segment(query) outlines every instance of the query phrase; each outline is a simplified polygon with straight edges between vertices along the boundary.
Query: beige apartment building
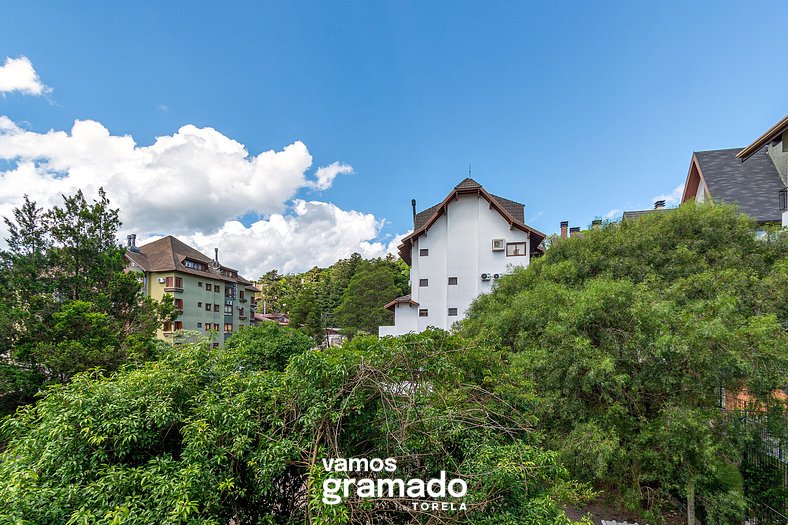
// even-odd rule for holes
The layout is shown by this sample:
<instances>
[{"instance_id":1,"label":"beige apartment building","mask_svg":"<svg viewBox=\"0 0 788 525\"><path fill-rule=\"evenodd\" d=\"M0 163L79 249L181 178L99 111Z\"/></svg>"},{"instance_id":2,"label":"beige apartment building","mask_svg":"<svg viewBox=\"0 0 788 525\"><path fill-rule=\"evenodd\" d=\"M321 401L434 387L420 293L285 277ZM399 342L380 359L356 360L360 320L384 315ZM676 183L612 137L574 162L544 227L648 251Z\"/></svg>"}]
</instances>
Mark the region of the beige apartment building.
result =
<instances>
[{"instance_id":1,"label":"beige apartment building","mask_svg":"<svg viewBox=\"0 0 788 525\"><path fill-rule=\"evenodd\" d=\"M212 259L174 237L168 236L137 248L135 235L129 235L125 257L127 271L140 273L143 284L143 293L159 301L166 294L173 296L179 313L176 321L162 325L157 332L157 337L172 342L176 332L183 330L200 332L213 338L213 346L222 346L225 340L241 327L253 324L256 305L254 293L259 291L252 283L238 274L237 270L221 265L218 261L218 248Z\"/></svg>"}]
</instances>

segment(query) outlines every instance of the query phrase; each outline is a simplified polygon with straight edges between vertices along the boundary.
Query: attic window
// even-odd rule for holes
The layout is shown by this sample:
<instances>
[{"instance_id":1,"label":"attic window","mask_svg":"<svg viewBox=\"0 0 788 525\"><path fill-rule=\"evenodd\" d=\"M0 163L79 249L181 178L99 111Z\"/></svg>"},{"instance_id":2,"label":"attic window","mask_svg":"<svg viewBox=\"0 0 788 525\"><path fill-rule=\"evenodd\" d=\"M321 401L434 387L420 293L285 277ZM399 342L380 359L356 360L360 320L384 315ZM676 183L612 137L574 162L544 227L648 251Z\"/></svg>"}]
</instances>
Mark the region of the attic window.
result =
<instances>
[{"instance_id":1,"label":"attic window","mask_svg":"<svg viewBox=\"0 0 788 525\"><path fill-rule=\"evenodd\" d=\"M428 256L429 254L429 249L420 249L419 252L419 256Z\"/></svg>"},{"instance_id":2,"label":"attic window","mask_svg":"<svg viewBox=\"0 0 788 525\"><path fill-rule=\"evenodd\" d=\"M183 261L183 265L187 268L204 271L208 270L207 269L204 264L200 263L190 260L187 259Z\"/></svg>"},{"instance_id":3,"label":"attic window","mask_svg":"<svg viewBox=\"0 0 788 525\"><path fill-rule=\"evenodd\" d=\"M419 282L419 286L422 287L427 287L428 285L428 279L420 279Z\"/></svg>"}]
</instances>

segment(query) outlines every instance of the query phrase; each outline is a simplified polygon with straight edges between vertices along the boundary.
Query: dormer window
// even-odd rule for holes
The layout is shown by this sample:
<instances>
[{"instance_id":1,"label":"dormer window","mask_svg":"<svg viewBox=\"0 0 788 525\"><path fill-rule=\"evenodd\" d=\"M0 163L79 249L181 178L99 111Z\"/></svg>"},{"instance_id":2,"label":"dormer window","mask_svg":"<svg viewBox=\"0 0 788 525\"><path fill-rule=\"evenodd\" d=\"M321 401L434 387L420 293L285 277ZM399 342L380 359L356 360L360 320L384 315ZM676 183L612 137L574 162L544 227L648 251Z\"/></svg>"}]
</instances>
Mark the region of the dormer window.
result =
<instances>
[{"instance_id":1,"label":"dormer window","mask_svg":"<svg viewBox=\"0 0 788 525\"><path fill-rule=\"evenodd\" d=\"M207 271L207 268L205 264L187 259L186 258L183 262L184 267L196 270L203 271Z\"/></svg>"}]
</instances>

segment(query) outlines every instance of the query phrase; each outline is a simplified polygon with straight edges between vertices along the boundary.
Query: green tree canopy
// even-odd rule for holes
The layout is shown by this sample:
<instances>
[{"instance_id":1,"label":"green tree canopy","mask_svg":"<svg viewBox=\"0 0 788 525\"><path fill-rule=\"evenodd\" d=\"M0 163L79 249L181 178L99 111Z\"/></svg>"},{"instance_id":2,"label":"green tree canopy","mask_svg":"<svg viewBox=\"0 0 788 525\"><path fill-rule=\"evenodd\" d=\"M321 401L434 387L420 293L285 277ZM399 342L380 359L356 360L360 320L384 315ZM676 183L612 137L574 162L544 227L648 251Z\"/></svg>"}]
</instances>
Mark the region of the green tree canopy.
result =
<instances>
[{"instance_id":1,"label":"green tree canopy","mask_svg":"<svg viewBox=\"0 0 788 525\"><path fill-rule=\"evenodd\" d=\"M159 303L141 295L141 284L134 274L124 273L123 249L115 243L119 225L118 210L111 208L104 191L100 190L98 199L89 204L81 191L70 197L63 196L63 205L45 211L26 197L22 206L14 211L13 218L5 218L8 249L0 253L0 392L0 413L9 412L18 404L29 402L45 382L66 380L76 372L96 367L112 370L127 360L150 357L154 351L153 336L158 325L173 316L174 308L170 302Z\"/></svg>"},{"instance_id":2,"label":"green tree canopy","mask_svg":"<svg viewBox=\"0 0 788 525\"><path fill-rule=\"evenodd\" d=\"M377 333L378 326L393 323L393 312L386 310L384 305L401 294L401 290L397 285L392 268L383 261L365 261L360 266L350 281L336 310L336 314L339 325L372 334Z\"/></svg>"},{"instance_id":3,"label":"green tree canopy","mask_svg":"<svg viewBox=\"0 0 788 525\"><path fill-rule=\"evenodd\" d=\"M656 510L671 498L696 491L710 523L732 523L742 516L741 476L728 474L741 462L741 446L719 406L721 389L733 394L745 388L764 411L783 403L773 394L788 384L788 342L785 289L775 291L774 286L787 280L788 240L784 232L760 235L751 221L729 206L690 205L586 232L582 238L557 240L542 258L502 279L493 292L476 300L461 330L464 334L512 352L513 373L521 374L534 387L535 409L549 446L560 452L575 475L618 493L631 508L649 507Z\"/></svg>"},{"instance_id":4,"label":"green tree canopy","mask_svg":"<svg viewBox=\"0 0 788 525\"><path fill-rule=\"evenodd\" d=\"M357 252L350 257L341 260L327 268L313 268L304 273L281 275L274 269L260 278L262 291L257 310L265 307L268 312L278 311L289 315L291 326L300 328L319 344L324 342L326 328L339 328L350 334L360 331L375 333L378 325L389 322L391 314L382 307L395 297L408 293L409 283L409 267L401 260L390 255L385 258L363 260Z\"/></svg>"},{"instance_id":5,"label":"green tree canopy","mask_svg":"<svg viewBox=\"0 0 788 525\"><path fill-rule=\"evenodd\" d=\"M504 353L464 346L459 338L437 331L397 339L357 338L342 348L300 352L302 334L274 325L244 330L245 341L216 351L205 344L186 344L151 362L104 377L91 373L77 374L69 384L52 387L41 401L7 420L1 430L10 443L0 457L0 507L9 523L61 524L66 523L163 523L226 524L231 519L241 524L425 523L433 513L351 497L335 506L323 503L324 458L397 458L397 478L431 479L441 470L468 480L467 512L442 513L442 523L559 525L568 522L559 506L588 494L585 488L571 481L555 454L541 449L527 410L530 400L516 378L504 373ZM290 354L287 365L279 371L279 357ZM277 356L276 369L269 369L267 356ZM369 471L356 476L377 476Z\"/></svg>"}]
</instances>

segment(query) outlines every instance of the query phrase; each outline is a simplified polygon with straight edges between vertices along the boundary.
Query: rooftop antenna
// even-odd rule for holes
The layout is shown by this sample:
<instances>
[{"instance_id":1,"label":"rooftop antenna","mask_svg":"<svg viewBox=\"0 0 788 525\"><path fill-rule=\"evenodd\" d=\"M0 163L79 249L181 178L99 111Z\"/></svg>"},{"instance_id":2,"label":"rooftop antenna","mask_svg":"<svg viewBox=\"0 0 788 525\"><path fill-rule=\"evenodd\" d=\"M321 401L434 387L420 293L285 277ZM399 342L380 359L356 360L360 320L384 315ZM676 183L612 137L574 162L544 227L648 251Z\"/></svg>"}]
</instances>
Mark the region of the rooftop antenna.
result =
<instances>
[{"instance_id":1,"label":"rooftop antenna","mask_svg":"<svg viewBox=\"0 0 788 525\"><path fill-rule=\"evenodd\" d=\"M468 173L470 179L471 176L471 165L469 162L469 169Z\"/></svg>"}]
</instances>

